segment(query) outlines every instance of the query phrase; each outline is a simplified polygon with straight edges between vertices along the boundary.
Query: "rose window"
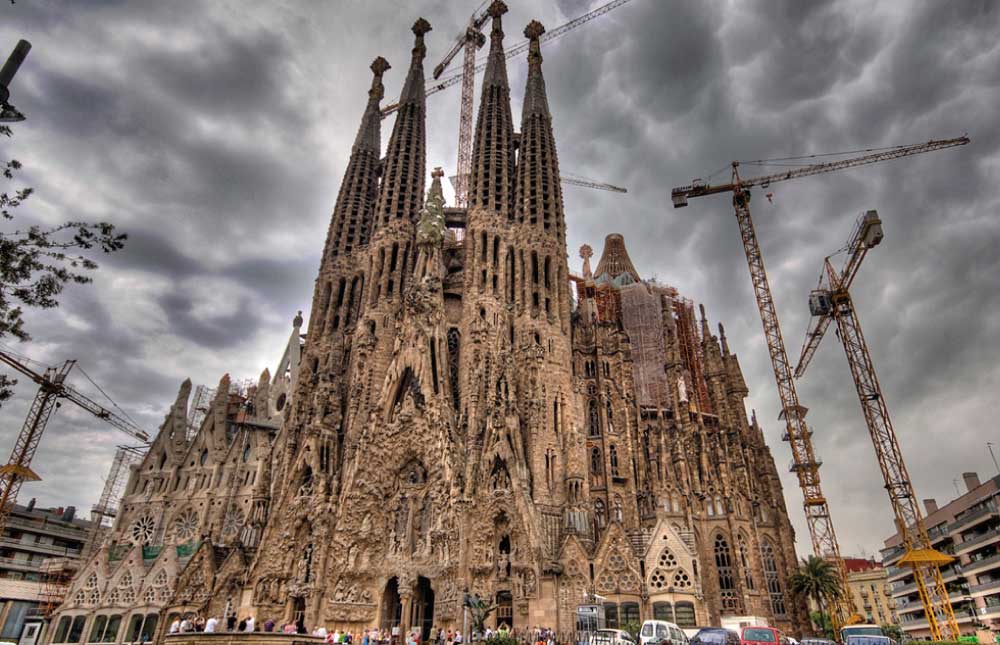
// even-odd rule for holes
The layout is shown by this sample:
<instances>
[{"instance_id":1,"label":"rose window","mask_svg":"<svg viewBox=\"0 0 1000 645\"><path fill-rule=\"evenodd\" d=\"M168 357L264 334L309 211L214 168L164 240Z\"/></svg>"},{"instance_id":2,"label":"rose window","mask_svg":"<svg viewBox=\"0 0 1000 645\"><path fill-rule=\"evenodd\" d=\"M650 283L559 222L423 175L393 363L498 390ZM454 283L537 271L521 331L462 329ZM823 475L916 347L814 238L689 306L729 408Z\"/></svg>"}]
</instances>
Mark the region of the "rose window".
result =
<instances>
[{"instance_id":1,"label":"rose window","mask_svg":"<svg viewBox=\"0 0 1000 645\"><path fill-rule=\"evenodd\" d=\"M656 569L651 576L650 581L651 586L657 589L664 589L667 585L667 574L660 569Z\"/></svg>"},{"instance_id":2,"label":"rose window","mask_svg":"<svg viewBox=\"0 0 1000 645\"><path fill-rule=\"evenodd\" d=\"M688 588L692 586L692 581L686 572L682 569L679 569L674 575L672 583L673 586L679 588Z\"/></svg>"},{"instance_id":3,"label":"rose window","mask_svg":"<svg viewBox=\"0 0 1000 645\"><path fill-rule=\"evenodd\" d=\"M150 515L144 515L133 522L129 530L129 535L133 544L140 545L145 545L152 542L155 529L155 521Z\"/></svg>"},{"instance_id":4,"label":"rose window","mask_svg":"<svg viewBox=\"0 0 1000 645\"><path fill-rule=\"evenodd\" d=\"M174 536L178 542L186 542L194 538L197 534L199 521L197 515L194 510L188 509L179 515L174 522Z\"/></svg>"},{"instance_id":5,"label":"rose window","mask_svg":"<svg viewBox=\"0 0 1000 645\"><path fill-rule=\"evenodd\" d=\"M236 535L245 523L245 516L242 510L237 507L231 507L227 511L223 520L222 535L226 537L230 537Z\"/></svg>"}]
</instances>

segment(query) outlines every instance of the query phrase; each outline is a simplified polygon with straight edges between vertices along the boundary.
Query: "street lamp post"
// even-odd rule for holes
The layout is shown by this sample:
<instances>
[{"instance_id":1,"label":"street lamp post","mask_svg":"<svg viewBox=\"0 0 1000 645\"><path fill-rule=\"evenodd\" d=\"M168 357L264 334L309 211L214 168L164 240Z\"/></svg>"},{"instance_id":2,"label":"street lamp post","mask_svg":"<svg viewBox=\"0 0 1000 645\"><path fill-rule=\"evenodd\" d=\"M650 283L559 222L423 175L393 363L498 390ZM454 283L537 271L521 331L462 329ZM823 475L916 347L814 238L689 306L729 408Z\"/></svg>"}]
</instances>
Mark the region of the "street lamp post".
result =
<instances>
[{"instance_id":1,"label":"street lamp post","mask_svg":"<svg viewBox=\"0 0 1000 645\"><path fill-rule=\"evenodd\" d=\"M16 46L0 70L0 122L17 122L25 120L25 116L8 101L10 94L9 86L18 70L31 48L29 41L21 39Z\"/></svg>"}]
</instances>

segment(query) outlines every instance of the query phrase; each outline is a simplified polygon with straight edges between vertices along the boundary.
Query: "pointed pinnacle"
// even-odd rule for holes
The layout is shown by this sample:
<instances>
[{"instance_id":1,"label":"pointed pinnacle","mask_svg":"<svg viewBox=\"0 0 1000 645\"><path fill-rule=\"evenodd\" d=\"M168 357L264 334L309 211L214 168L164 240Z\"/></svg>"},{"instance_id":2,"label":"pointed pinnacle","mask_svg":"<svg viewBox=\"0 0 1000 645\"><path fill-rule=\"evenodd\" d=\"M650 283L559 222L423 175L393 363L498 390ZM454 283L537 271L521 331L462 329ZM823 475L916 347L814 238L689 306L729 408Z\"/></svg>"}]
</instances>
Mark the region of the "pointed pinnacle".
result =
<instances>
[{"instance_id":1,"label":"pointed pinnacle","mask_svg":"<svg viewBox=\"0 0 1000 645\"><path fill-rule=\"evenodd\" d=\"M432 30L430 23L421 17L413 24L412 30L418 39L427 33Z\"/></svg>"},{"instance_id":2,"label":"pointed pinnacle","mask_svg":"<svg viewBox=\"0 0 1000 645\"><path fill-rule=\"evenodd\" d=\"M500 17L504 14L508 12L508 6L501 0L493 0L487 10L488 15L495 19Z\"/></svg>"},{"instance_id":3,"label":"pointed pinnacle","mask_svg":"<svg viewBox=\"0 0 1000 645\"><path fill-rule=\"evenodd\" d=\"M543 25L536 20L532 20L527 26L524 31L524 35L530 40L537 41L541 35L545 33L545 29Z\"/></svg>"},{"instance_id":4,"label":"pointed pinnacle","mask_svg":"<svg viewBox=\"0 0 1000 645\"><path fill-rule=\"evenodd\" d=\"M370 68L376 77L381 77L391 66L387 60L381 56L378 56L371 64Z\"/></svg>"}]
</instances>

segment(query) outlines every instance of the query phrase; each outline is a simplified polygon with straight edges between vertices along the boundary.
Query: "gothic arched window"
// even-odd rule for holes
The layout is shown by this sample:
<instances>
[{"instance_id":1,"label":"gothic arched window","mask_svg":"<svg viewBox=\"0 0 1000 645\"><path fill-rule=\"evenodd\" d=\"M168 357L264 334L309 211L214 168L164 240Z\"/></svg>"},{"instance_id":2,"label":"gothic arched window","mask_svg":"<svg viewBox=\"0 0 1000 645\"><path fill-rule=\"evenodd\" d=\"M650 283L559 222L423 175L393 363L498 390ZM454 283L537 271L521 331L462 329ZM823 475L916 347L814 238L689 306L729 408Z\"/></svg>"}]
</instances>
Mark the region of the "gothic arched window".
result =
<instances>
[{"instance_id":1,"label":"gothic arched window","mask_svg":"<svg viewBox=\"0 0 1000 645\"><path fill-rule=\"evenodd\" d=\"M588 406L588 420L589 436L600 436L601 432L599 415L597 401L594 399L590 399Z\"/></svg>"},{"instance_id":2,"label":"gothic arched window","mask_svg":"<svg viewBox=\"0 0 1000 645\"><path fill-rule=\"evenodd\" d=\"M740 565L743 570L744 578L746 586L749 590L754 590L754 585L746 537L741 532L737 537L737 545L740 561Z\"/></svg>"},{"instance_id":3,"label":"gothic arched window","mask_svg":"<svg viewBox=\"0 0 1000 645\"><path fill-rule=\"evenodd\" d=\"M613 503L613 516L615 520L620 523L623 521L623 506L622 499L620 495L615 495Z\"/></svg>"},{"instance_id":4,"label":"gothic arched window","mask_svg":"<svg viewBox=\"0 0 1000 645\"><path fill-rule=\"evenodd\" d=\"M736 586L730 548L727 541L720 532L714 539L714 553L723 610L727 612L739 612L741 603L736 591Z\"/></svg>"},{"instance_id":5,"label":"gothic arched window","mask_svg":"<svg viewBox=\"0 0 1000 645\"><path fill-rule=\"evenodd\" d=\"M763 542L762 551L762 561L766 583L773 613L777 616L782 616L786 615L786 610L784 596L782 592L776 560L774 548L769 539L765 538Z\"/></svg>"},{"instance_id":6,"label":"gothic arched window","mask_svg":"<svg viewBox=\"0 0 1000 645\"><path fill-rule=\"evenodd\" d=\"M595 501L594 508L594 518L598 528L604 528L606 521L606 508L603 500L599 499Z\"/></svg>"},{"instance_id":7,"label":"gothic arched window","mask_svg":"<svg viewBox=\"0 0 1000 645\"><path fill-rule=\"evenodd\" d=\"M599 448L595 446L591 450L590 468L593 475L600 475L602 471L601 462L601 454Z\"/></svg>"},{"instance_id":8,"label":"gothic arched window","mask_svg":"<svg viewBox=\"0 0 1000 645\"><path fill-rule=\"evenodd\" d=\"M620 477L619 466L619 462L617 449L616 445L612 444L609 449L610 465L611 469L611 473L613 477Z\"/></svg>"}]
</instances>

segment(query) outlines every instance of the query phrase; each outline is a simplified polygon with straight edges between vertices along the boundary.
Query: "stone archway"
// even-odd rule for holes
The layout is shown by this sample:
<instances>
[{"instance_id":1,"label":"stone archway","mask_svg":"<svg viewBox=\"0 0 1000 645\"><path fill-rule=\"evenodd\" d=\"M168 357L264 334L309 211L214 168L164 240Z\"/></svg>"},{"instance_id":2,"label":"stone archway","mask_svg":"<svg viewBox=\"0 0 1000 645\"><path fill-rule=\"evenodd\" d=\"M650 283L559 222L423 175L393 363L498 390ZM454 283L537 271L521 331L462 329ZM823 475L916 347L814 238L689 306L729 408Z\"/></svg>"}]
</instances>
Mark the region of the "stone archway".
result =
<instances>
[{"instance_id":1,"label":"stone archway","mask_svg":"<svg viewBox=\"0 0 1000 645\"><path fill-rule=\"evenodd\" d=\"M495 627L499 629L503 624L509 629L514 628L513 621L513 597L510 591L499 591L496 595Z\"/></svg>"},{"instance_id":2,"label":"stone archway","mask_svg":"<svg viewBox=\"0 0 1000 645\"><path fill-rule=\"evenodd\" d=\"M419 576L414 592L412 605L410 626L419 628L421 632L421 642L428 642L434 622L434 593L429 579Z\"/></svg>"},{"instance_id":3,"label":"stone archway","mask_svg":"<svg viewBox=\"0 0 1000 645\"><path fill-rule=\"evenodd\" d=\"M382 596L380 616L380 629L385 630L391 630L395 627L400 626L402 615L402 604L399 592L398 577L392 577L387 582Z\"/></svg>"}]
</instances>

